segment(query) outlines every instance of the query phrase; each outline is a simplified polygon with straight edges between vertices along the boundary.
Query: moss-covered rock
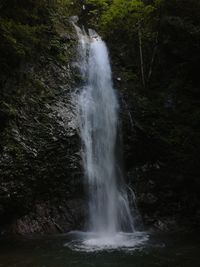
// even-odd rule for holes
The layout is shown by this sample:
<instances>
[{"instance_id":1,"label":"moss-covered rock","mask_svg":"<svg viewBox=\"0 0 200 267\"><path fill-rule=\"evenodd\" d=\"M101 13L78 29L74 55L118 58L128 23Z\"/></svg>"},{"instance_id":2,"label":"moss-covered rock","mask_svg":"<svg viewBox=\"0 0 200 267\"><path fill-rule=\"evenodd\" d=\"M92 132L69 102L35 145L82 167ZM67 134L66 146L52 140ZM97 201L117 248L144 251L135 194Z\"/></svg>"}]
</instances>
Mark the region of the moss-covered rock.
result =
<instances>
[{"instance_id":1,"label":"moss-covered rock","mask_svg":"<svg viewBox=\"0 0 200 267\"><path fill-rule=\"evenodd\" d=\"M79 139L76 129L76 110L73 103L73 95L76 85L76 72L73 67L76 51L76 35L72 26L69 21L69 16L63 16L54 8L44 21L48 30L38 44L44 46L39 49L31 39L27 44L23 43L25 48L31 49L31 56L21 57L19 62L14 66L5 59L8 69L6 73L1 72L1 82L2 86L1 97L1 107L0 118L1 122L0 145L0 199L1 204L0 213L1 219L0 228L5 230L23 233L34 232L44 232L48 229L40 225L41 220L49 220L50 228L56 225L55 229L59 229L59 216L66 219L66 227L60 227L64 230L69 230L73 228L75 220L81 224L82 218L80 205L83 197L82 190L79 144ZM10 50L15 51L14 46L24 42L23 32L26 27L33 29L33 25L25 25L18 29L20 33ZM42 216L38 211L37 206L41 206L46 215ZM19 26L8 24L16 34L15 27ZM33 217L38 226L34 228ZM9 54L12 58L16 59L16 55ZM34 34L30 31L30 36L34 38ZM69 202L74 204L66 207ZM1 46L1 53L4 53ZM68 215L72 219L67 219ZM74 218L80 217L80 220Z\"/></svg>"}]
</instances>

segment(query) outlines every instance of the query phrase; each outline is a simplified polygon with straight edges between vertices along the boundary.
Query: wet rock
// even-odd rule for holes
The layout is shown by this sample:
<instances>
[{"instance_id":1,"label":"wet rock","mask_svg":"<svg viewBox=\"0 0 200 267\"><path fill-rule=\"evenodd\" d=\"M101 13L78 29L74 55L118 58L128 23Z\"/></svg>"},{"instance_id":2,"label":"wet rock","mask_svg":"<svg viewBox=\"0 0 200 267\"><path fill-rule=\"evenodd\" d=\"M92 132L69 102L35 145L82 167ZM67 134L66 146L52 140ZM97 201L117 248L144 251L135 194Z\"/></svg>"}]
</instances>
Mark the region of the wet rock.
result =
<instances>
[{"instance_id":1,"label":"wet rock","mask_svg":"<svg viewBox=\"0 0 200 267\"><path fill-rule=\"evenodd\" d=\"M154 229L164 232L172 231L176 231L180 230L180 227L178 227L176 220L171 218L164 218L166 219L158 220L152 225L156 228Z\"/></svg>"},{"instance_id":2,"label":"wet rock","mask_svg":"<svg viewBox=\"0 0 200 267\"><path fill-rule=\"evenodd\" d=\"M83 226L85 215L85 210L84 203L81 199L77 199L64 202L58 206L56 206L51 203L41 203L36 205L33 212L19 218L13 222L11 226L7 230L7 232L15 234L25 235L30 234L40 234L65 233L73 229L81 229Z\"/></svg>"},{"instance_id":3,"label":"wet rock","mask_svg":"<svg viewBox=\"0 0 200 267\"><path fill-rule=\"evenodd\" d=\"M53 57L48 51L42 55L32 63L24 63L20 70L20 74L17 80L11 78L6 85L5 91L13 92L5 102L6 111L9 115L9 121L2 130L0 134L0 194L1 200L0 217L2 218L0 224L0 229L24 234L33 233L40 233L61 231L67 231L73 228L75 221L77 225L82 224L82 211L80 198L83 194L82 176L80 152L80 139L77 133L76 108L73 104L73 94L76 90L76 86L73 70L71 64L74 60L74 54L76 50L74 32L70 25L66 28L64 24L57 37L62 42L56 41L59 54L63 53L61 60L56 56ZM56 204L49 201L57 197ZM75 199L72 205L71 199ZM62 205L62 209L58 206Z\"/></svg>"},{"instance_id":4,"label":"wet rock","mask_svg":"<svg viewBox=\"0 0 200 267\"><path fill-rule=\"evenodd\" d=\"M63 33L59 36L61 37L61 41L65 42L71 40L72 38L73 37L69 34L67 33Z\"/></svg>"},{"instance_id":5,"label":"wet rock","mask_svg":"<svg viewBox=\"0 0 200 267\"><path fill-rule=\"evenodd\" d=\"M149 204L153 204L157 202L157 200L156 196L152 195L154 194L148 193L144 194L144 193L139 196L139 201L145 203Z\"/></svg>"}]
</instances>

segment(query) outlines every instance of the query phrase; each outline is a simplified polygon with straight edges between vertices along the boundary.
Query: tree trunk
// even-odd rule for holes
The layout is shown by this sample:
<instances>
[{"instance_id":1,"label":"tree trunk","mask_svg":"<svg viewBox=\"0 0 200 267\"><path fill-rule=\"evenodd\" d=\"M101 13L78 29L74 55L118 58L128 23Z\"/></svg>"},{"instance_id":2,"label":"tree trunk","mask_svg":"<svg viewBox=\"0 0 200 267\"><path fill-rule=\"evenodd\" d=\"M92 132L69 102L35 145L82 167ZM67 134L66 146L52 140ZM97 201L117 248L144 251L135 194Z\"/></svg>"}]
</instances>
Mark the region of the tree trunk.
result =
<instances>
[{"instance_id":1,"label":"tree trunk","mask_svg":"<svg viewBox=\"0 0 200 267\"><path fill-rule=\"evenodd\" d=\"M144 64L143 56L142 43L142 39L140 27L139 26L138 32L139 44L140 60L141 69L142 83L144 88L146 87L145 80Z\"/></svg>"},{"instance_id":2,"label":"tree trunk","mask_svg":"<svg viewBox=\"0 0 200 267\"><path fill-rule=\"evenodd\" d=\"M156 40L152 55L152 56L149 69L147 80L147 84L148 84L151 78L152 73L153 69L153 67L157 51L158 47L158 31L156 35Z\"/></svg>"}]
</instances>

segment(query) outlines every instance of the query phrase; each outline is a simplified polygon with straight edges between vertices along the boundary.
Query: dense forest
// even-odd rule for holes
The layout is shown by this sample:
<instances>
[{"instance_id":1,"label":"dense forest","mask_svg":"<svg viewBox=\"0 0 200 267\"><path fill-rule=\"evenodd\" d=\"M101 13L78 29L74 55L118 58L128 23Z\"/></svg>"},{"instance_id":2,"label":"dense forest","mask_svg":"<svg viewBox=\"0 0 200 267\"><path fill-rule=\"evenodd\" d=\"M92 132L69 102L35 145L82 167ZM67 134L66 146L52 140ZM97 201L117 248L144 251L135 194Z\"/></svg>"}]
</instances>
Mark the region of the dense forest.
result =
<instances>
[{"instance_id":1,"label":"dense forest","mask_svg":"<svg viewBox=\"0 0 200 267\"><path fill-rule=\"evenodd\" d=\"M124 168L127 183L135 190L138 207L145 225L164 230L198 228L200 219L200 202L199 198L200 182L199 156L200 152L200 88L199 77L200 47L200 0L194 0L66 0L0 0L0 175L0 228L2 233L37 233L62 231L82 227L84 223L84 194L80 153L80 139L76 130L73 107L70 97L82 81L75 65L77 40L76 33L70 20L71 16L79 16L79 25L95 29L107 43L113 69L114 84L121 103L120 116L124 146L123 150Z\"/></svg>"}]
</instances>

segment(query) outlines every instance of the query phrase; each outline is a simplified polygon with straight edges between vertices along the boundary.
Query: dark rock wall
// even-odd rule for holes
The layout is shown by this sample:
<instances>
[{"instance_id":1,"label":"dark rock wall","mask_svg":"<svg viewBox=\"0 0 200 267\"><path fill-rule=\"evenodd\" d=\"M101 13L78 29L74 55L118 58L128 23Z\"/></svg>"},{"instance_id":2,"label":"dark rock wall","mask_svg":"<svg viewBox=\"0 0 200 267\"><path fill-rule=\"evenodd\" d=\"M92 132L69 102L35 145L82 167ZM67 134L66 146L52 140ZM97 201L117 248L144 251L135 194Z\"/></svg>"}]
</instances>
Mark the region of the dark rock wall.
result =
<instances>
[{"instance_id":1,"label":"dark rock wall","mask_svg":"<svg viewBox=\"0 0 200 267\"><path fill-rule=\"evenodd\" d=\"M76 110L73 101L73 95L76 88L77 75L73 64L76 59L76 34L67 21L67 28L64 23L57 33L57 37L62 46L63 55L62 62L46 54L42 55L34 62L21 64L17 77L7 79L4 86L4 91L10 92L3 100L3 111L7 117L6 124L2 125L0 145L0 227L3 232L7 231L17 233L40 233L70 230L74 228L79 228L83 221L83 209L82 176L80 154L80 141L77 133Z\"/></svg>"},{"instance_id":2,"label":"dark rock wall","mask_svg":"<svg viewBox=\"0 0 200 267\"><path fill-rule=\"evenodd\" d=\"M116 63L118 60L118 55L112 53L110 48L111 53L115 86L119 95L121 105L120 116L123 138L123 154L125 177L128 185L133 189L136 196L136 203L145 227L163 231L190 230L195 229L199 227L199 216L198 183L195 184L192 180L194 176L188 172L188 174L178 165L177 160L172 160L172 148L160 135L161 128L154 132L152 128L156 127L157 120L158 116L163 127L168 127L168 122L159 114L159 110L154 109L149 101L137 87L137 82L127 80L125 68L122 70Z\"/></svg>"}]
</instances>

